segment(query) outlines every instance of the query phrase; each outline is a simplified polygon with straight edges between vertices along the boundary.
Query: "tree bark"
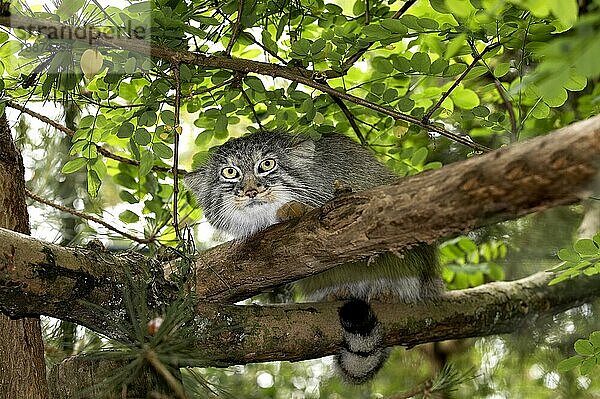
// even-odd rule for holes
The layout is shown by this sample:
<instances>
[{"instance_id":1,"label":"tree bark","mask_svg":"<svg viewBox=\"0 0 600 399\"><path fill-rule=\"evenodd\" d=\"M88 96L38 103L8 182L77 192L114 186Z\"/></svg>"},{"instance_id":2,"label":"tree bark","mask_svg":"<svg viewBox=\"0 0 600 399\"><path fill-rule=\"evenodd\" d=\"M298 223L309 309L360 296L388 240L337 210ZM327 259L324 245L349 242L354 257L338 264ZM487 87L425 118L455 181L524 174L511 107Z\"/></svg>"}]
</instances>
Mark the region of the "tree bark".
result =
<instances>
[{"instance_id":1,"label":"tree bark","mask_svg":"<svg viewBox=\"0 0 600 399\"><path fill-rule=\"evenodd\" d=\"M0 398L47 398L48 394L45 373L44 351L39 317L24 318L19 320L13 320L0 313L0 381ZM24 190L24 168L21 157L13 144L10 130L5 116L0 116L0 226L9 229L26 234L30 233ZM3 256L11 256L11 253L4 253Z\"/></svg>"}]
</instances>

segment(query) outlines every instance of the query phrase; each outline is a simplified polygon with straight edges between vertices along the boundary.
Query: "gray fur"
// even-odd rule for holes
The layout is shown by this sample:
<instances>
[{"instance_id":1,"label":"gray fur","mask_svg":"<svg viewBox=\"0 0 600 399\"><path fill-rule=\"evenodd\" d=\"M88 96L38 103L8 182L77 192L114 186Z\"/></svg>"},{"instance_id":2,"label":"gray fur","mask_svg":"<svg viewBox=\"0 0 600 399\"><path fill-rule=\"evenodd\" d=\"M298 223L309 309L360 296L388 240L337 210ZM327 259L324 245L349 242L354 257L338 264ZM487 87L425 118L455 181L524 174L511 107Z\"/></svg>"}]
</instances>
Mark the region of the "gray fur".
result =
<instances>
[{"instance_id":1,"label":"gray fur","mask_svg":"<svg viewBox=\"0 0 600 399\"><path fill-rule=\"evenodd\" d=\"M344 136L330 135L315 141L307 137L271 132L259 132L229 141L215 150L205 165L185 177L185 183L195 194L208 221L216 228L238 238L243 238L278 222L276 212L283 204L294 201L313 207L319 207L334 197L336 184L340 183L358 191L393 182L397 177L373 157L369 151ZM295 283L297 289L309 300L359 299L367 301L374 299L410 302L437 296L441 289L435 256L431 246L421 245L399 256L387 253L369 262L365 261L346 264ZM389 353L382 345L382 330L378 323L368 335L351 334L347 330L344 335L346 347L336 358L339 367L350 382L361 383L366 381L380 368ZM258 167L263 160L276 160L277 166L269 173L261 173ZM240 176L234 181L229 181L220 174L224 167L233 167Z\"/></svg>"},{"instance_id":2,"label":"gray fur","mask_svg":"<svg viewBox=\"0 0 600 399\"><path fill-rule=\"evenodd\" d=\"M359 191L390 182L396 177L391 172L371 156L368 151L352 141L342 136L336 135L325 136L317 141L301 136L294 136L282 133L259 132L239 138L231 140L216 149L206 164L198 170L186 175L185 183L196 195L208 221L217 229L224 231L237 238L246 237L277 222L276 211L284 203L295 201L314 207L320 206L334 197L335 185L336 180ZM241 190L248 179L255 179L257 183L267 188L262 194L260 201L256 200L249 201L245 198L236 196L236 190ZM258 161L269 158L275 159L279 165L274 171L265 176L256 176L255 169ZM227 182L220 175L220 169L225 166L237 166L243 175L239 182ZM247 205L251 202L255 203L265 201L262 205L248 209Z\"/></svg>"}]
</instances>

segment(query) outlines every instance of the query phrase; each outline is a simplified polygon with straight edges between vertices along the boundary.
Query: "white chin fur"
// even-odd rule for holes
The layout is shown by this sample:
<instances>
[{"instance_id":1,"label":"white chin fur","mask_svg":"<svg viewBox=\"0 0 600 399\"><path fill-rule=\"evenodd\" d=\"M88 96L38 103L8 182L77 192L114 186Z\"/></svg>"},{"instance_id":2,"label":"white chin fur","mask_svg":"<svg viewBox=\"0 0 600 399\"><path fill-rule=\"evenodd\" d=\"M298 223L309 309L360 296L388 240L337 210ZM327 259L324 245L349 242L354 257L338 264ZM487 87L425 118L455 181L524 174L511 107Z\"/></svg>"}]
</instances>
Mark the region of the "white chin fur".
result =
<instances>
[{"instance_id":1,"label":"white chin fur","mask_svg":"<svg viewBox=\"0 0 600 399\"><path fill-rule=\"evenodd\" d=\"M249 207L244 207L233 212L229 225L223 228L226 233L238 239L247 237L278 222L276 214L277 210L288 201L283 200L279 200L274 202L259 204Z\"/></svg>"}]
</instances>

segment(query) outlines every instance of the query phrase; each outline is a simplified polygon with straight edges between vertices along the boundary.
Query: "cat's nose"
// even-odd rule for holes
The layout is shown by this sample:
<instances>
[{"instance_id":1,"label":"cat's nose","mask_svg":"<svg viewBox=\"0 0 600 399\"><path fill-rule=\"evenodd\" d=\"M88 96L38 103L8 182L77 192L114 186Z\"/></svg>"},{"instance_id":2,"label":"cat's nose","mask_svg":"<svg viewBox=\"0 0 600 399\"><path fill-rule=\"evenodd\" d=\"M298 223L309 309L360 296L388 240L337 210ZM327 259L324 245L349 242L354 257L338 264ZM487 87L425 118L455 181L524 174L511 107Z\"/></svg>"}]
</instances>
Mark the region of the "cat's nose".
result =
<instances>
[{"instance_id":1,"label":"cat's nose","mask_svg":"<svg viewBox=\"0 0 600 399\"><path fill-rule=\"evenodd\" d=\"M258 190L254 188L250 188L250 189L245 190L244 194L249 197L251 198L255 198L258 194Z\"/></svg>"}]
</instances>

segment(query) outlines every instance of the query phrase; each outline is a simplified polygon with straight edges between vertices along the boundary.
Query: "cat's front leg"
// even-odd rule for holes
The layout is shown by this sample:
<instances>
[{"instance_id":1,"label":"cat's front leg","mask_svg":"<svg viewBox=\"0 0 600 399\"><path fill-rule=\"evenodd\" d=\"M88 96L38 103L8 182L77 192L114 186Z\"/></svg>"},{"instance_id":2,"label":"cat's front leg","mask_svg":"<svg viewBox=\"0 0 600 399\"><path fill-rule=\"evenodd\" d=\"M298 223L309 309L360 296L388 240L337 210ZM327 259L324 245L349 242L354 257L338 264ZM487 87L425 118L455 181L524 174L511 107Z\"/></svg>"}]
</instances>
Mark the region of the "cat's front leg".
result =
<instances>
[{"instance_id":1,"label":"cat's front leg","mask_svg":"<svg viewBox=\"0 0 600 399\"><path fill-rule=\"evenodd\" d=\"M279 208L276 213L277 218L280 222L287 221L298 218L302 216L312 209L311 207L305 204L295 201L291 201L286 203Z\"/></svg>"}]
</instances>

